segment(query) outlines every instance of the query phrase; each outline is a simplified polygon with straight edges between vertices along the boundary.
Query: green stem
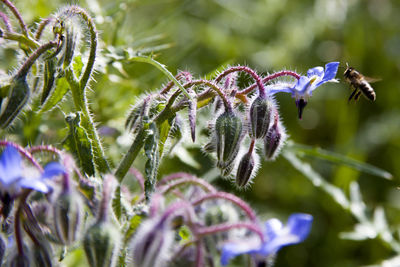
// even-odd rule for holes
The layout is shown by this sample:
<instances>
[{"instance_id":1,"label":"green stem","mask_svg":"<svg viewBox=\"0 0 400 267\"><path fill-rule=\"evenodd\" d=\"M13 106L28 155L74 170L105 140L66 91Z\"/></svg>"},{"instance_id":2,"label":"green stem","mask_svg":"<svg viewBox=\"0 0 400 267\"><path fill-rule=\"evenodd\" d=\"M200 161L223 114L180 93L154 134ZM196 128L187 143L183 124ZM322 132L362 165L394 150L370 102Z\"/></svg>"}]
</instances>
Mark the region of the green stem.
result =
<instances>
[{"instance_id":1,"label":"green stem","mask_svg":"<svg viewBox=\"0 0 400 267\"><path fill-rule=\"evenodd\" d=\"M129 61L133 61L147 63L152 65L156 67L161 71L171 80L179 87L189 100L192 100L192 98L188 93L185 87L181 85L177 79L175 77L166 67L166 66L153 59L149 57L145 57L137 56L136 57L132 57L127 60Z\"/></svg>"},{"instance_id":2,"label":"green stem","mask_svg":"<svg viewBox=\"0 0 400 267\"><path fill-rule=\"evenodd\" d=\"M89 105L86 96L86 91L87 85L92 74L93 69L96 57L97 47L97 31L93 22L93 21L87 12L83 9L77 6L72 6L63 13L69 14L71 13L80 16L85 21L90 34L90 51L88 60L84 71L78 83L71 70L67 76L67 80L71 86L72 95L77 110L82 112L87 132L92 141L95 164L100 173L105 173L110 171L110 167L105 157L105 154L96 128L92 117L89 110Z\"/></svg>"},{"instance_id":3,"label":"green stem","mask_svg":"<svg viewBox=\"0 0 400 267\"><path fill-rule=\"evenodd\" d=\"M114 174L120 184L123 180L123 179L137 156L144 144L144 140L146 139L147 135L147 127L142 127L136 137L134 141L128 151L123 158L116 170Z\"/></svg>"},{"instance_id":4,"label":"green stem","mask_svg":"<svg viewBox=\"0 0 400 267\"><path fill-rule=\"evenodd\" d=\"M2 37L3 38L9 40L16 41L21 44L23 44L27 46L32 49L34 49L40 46L41 45L37 42L21 34L12 32L5 31Z\"/></svg>"}]
</instances>

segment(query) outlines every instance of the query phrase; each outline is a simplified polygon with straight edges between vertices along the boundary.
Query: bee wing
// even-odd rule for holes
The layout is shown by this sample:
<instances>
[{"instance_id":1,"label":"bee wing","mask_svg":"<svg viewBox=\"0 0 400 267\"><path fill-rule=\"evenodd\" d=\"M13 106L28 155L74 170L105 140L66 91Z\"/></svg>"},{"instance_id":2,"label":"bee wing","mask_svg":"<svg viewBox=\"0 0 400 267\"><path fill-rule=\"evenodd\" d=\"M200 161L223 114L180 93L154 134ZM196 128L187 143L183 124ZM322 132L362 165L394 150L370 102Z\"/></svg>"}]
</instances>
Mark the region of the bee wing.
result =
<instances>
[{"instance_id":1,"label":"bee wing","mask_svg":"<svg viewBox=\"0 0 400 267\"><path fill-rule=\"evenodd\" d=\"M375 78L364 76L365 81L369 82L370 83L378 82L382 80L381 78Z\"/></svg>"}]
</instances>

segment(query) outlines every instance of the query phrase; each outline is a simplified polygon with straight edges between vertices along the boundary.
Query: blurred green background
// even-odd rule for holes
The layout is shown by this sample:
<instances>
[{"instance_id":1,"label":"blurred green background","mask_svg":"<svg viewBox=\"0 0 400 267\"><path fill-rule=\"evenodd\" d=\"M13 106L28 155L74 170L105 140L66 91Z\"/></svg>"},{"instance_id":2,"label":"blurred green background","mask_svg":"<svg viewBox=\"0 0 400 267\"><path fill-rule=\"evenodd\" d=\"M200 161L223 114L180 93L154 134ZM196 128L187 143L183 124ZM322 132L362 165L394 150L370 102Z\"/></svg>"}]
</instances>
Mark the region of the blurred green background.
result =
<instances>
[{"instance_id":1,"label":"blurred green background","mask_svg":"<svg viewBox=\"0 0 400 267\"><path fill-rule=\"evenodd\" d=\"M362 97L357 103L347 103L351 91L342 76L344 69L339 69L340 84L328 84L316 89L305 111L303 120L299 121L294 101L288 94L277 95L284 123L291 138L294 142L322 148L360 160L386 170L393 174L393 180L389 181L342 166L309 157L303 158L328 181L348 193L350 182L358 181L365 201L370 211L380 206L384 207L391 229L397 233L397 226L400 222L400 191L396 188L399 184L400 116L399 74L400 66L400 2L387 0L317 0L313 1L279 0L218 0L188 1L168 0L126 1L87 0L72 2L86 8L94 16L102 41L101 46L104 52L130 48L141 53L156 49L157 60L165 64L174 74L179 70L191 70L196 77L202 77L224 64L245 64L263 73L289 69L305 74L308 68L319 66L331 61L340 61L343 68L347 62L365 75L383 79L373 85L378 98L374 104ZM353 230L356 220L327 194L315 187L281 156L274 162L264 162L251 189L236 192L231 183L216 178L215 183L247 200L265 219L276 216L285 220L291 212L305 212L314 215L313 232L304 244L285 248L278 254L276 266L350 266L379 265L383 260L397 255L388 246L376 239L357 241L340 239L340 233ZM89 98L94 115L100 126L112 127L120 131L115 136L104 137L108 154L116 165L122 152L126 151L129 138L122 134L124 120L130 106L136 102L139 95L160 88L167 80L160 72L149 65L134 63L122 66L115 62L99 60L99 70ZM48 16L67 1L21 0L15 3L21 10L26 21L32 22ZM199 146L191 146L187 149L200 164L191 166L172 156L161 166L161 174L179 170L194 172L201 176L207 172L211 160L200 153ZM38 127L44 132L56 125L63 127L63 116L59 110L54 110L51 121ZM64 132L53 135L47 134L43 141L59 143ZM32 129L23 128L28 137ZM141 160L135 164L140 168Z\"/></svg>"}]
</instances>

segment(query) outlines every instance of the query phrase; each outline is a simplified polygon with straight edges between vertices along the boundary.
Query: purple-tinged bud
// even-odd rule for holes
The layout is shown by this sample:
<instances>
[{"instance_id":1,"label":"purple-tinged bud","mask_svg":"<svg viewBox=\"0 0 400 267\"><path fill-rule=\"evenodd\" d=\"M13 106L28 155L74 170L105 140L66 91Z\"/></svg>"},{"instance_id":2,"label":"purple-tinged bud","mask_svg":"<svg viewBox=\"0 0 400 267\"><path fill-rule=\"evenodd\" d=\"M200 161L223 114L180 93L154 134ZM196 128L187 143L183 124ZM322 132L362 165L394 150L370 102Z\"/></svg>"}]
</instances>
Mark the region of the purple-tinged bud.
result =
<instances>
[{"instance_id":1,"label":"purple-tinged bud","mask_svg":"<svg viewBox=\"0 0 400 267\"><path fill-rule=\"evenodd\" d=\"M306 105L307 105L307 101L305 99L301 98L298 100L296 100L296 105L298 109L298 118L301 119L302 119L302 117L303 111Z\"/></svg>"},{"instance_id":2,"label":"purple-tinged bud","mask_svg":"<svg viewBox=\"0 0 400 267\"><path fill-rule=\"evenodd\" d=\"M61 193L58 197L55 202L53 211L56 234L60 242L66 245L69 245L73 243L78 239L80 232L82 224L83 216L83 203L79 194L72 189L68 189Z\"/></svg>"},{"instance_id":3,"label":"purple-tinged bud","mask_svg":"<svg viewBox=\"0 0 400 267\"><path fill-rule=\"evenodd\" d=\"M46 267L51 267L55 265L53 260L54 258L52 249L50 244L46 239L42 239L36 244L35 244L31 247L32 249L31 254L32 252L32 258L31 262L34 262L35 266Z\"/></svg>"},{"instance_id":4,"label":"purple-tinged bud","mask_svg":"<svg viewBox=\"0 0 400 267\"><path fill-rule=\"evenodd\" d=\"M174 238L174 233L169 225L168 221L157 218L142 223L138 230L137 229L136 234L132 241L131 245L133 252L133 262L134 266L141 267L166 266L169 259L169 251L173 242Z\"/></svg>"},{"instance_id":5,"label":"purple-tinged bud","mask_svg":"<svg viewBox=\"0 0 400 267\"><path fill-rule=\"evenodd\" d=\"M226 111L218 117L215 124L215 132L217 155L218 160L217 165L223 168L231 164L237 156L243 135L243 127L241 119L232 112L230 111Z\"/></svg>"},{"instance_id":6,"label":"purple-tinged bud","mask_svg":"<svg viewBox=\"0 0 400 267\"><path fill-rule=\"evenodd\" d=\"M0 265L3 261L4 255L5 255L6 247L6 243L2 235L0 235Z\"/></svg>"},{"instance_id":7,"label":"purple-tinged bud","mask_svg":"<svg viewBox=\"0 0 400 267\"><path fill-rule=\"evenodd\" d=\"M247 153L245 154L244 154L239 164L236 176L236 185L239 187L245 187L248 183L249 182L252 175L253 170L255 166L255 161L253 156L252 153Z\"/></svg>"},{"instance_id":8,"label":"purple-tinged bud","mask_svg":"<svg viewBox=\"0 0 400 267\"><path fill-rule=\"evenodd\" d=\"M287 137L285 129L281 122L279 121L278 116L279 115L276 115L274 124L273 125L264 139L264 155L267 160L271 160L275 159L279 152Z\"/></svg>"},{"instance_id":9,"label":"purple-tinged bud","mask_svg":"<svg viewBox=\"0 0 400 267\"><path fill-rule=\"evenodd\" d=\"M251 129L250 133L251 137L256 138L264 138L268 131L269 127L272 117L272 112L274 108L273 102L269 99L258 96L253 102L250 108L249 114L250 118Z\"/></svg>"},{"instance_id":10,"label":"purple-tinged bud","mask_svg":"<svg viewBox=\"0 0 400 267\"><path fill-rule=\"evenodd\" d=\"M83 241L83 245L89 265L93 267L112 267L116 265L116 259L118 254L120 242L120 233L116 227L112 223L105 221L98 221L88 229L84 237Z\"/></svg>"}]
</instances>

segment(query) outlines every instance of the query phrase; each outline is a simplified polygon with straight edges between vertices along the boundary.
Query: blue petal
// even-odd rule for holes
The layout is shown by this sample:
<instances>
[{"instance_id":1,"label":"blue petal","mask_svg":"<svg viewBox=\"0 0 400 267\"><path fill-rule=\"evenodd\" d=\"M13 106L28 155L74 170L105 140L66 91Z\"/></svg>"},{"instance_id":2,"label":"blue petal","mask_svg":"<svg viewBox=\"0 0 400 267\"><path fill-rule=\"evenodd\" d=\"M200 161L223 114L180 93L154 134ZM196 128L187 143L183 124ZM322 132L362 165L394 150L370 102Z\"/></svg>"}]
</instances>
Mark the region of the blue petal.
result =
<instances>
[{"instance_id":1,"label":"blue petal","mask_svg":"<svg viewBox=\"0 0 400 267\"><path fill-rule=\"evenodd\" d=\"M328 81L334 79L337 73L337 71L339 66L339 62L330 62L325 65L325 73L323 78L322 81Z\"/></svg>"},{"instance_id":2,"label":"blue petal","mask_svg":"<svg viewBox=\"0 0 400 267\"><path fill-rule=\"evenodd\" d=\"M294 88L300 95L303 95L307 90L310 86L310 80L309 78L305 76L301 76L299 80L297 82Z\"/></svg>"},{"instance_id":3,"label":"blue petal","mask_svg":"<svg viewBox=\"0 0 400 267\"><path fill-rule=\"evenodd\" d=\"M61 174L65 173L65 169L64 166L57 162L51 162L46 165L44 169L44 173L42 174L41 178L44 179L52 178Z\"/></svg>"},{"instance_id":4,"label":"blue petal","mask_svg":"<svg viewBox=\"0 0 400 267\"><path fill-rule=\"evenodd\" d=\"M283 83L284 84L276 83L278 84L271 85L266 87L267 91L269 95L272 95L276 93L283 92L288 93L292 93L293 91L292 85L287 84Z\"/></svg>"},{"instance_id":5,"label":"blue petal","mask_svg":"<svg viewBox=\"0 0 400 267\"><path fill-rule=\"evenodd\" d=\"M256 241L252 242L241 241L243 242L231 243L227 243L223 245L221 253L221 265L225 266L229 263L230 259L242 254L247 254L257 252L260 246L260 243Z\"/></svg>"},{"instance_id":6,"label":"blue petal","mask_svg":"<svg viewBox=\"0 0 400 267\"><path fill-rule=\"evenodd\" d=\"M8 145L3 152L0 159L0 178L1 182L5 184L9 184L11 183L20 177L22 172L22 168L21 164L22 160L20 155L17 149L16 149L10 145Z\"/></svg>"},{"instance_id":7,"label":"blue petal","mask_svg":"<svg viewBox=\"0 0 400 267\"><path fill-rule=\"evenodd\" d=\"M289 217L287 226L290 230L291 233L298 236L300 240L300 242L304 240L308 235L311 229L313 218L312 216L308 214L299 213L297 214L293 214Z\"/></svg>"},{"instance_id":8,"label":"blue petal","mask_svg":"<svg viewBox=\"0 0 400 267\"><path fill-rule=\"evenodd\" d=\"M269 239L263 246L259 253L265 256L275 253L281 248L288 245L295 244L302 242L308 235L310 231L312 223L313 217L307 214L294 214L289 217L288 224L282 228L279 224L274 221L275 219L267 221L266 226L266 231L268 234Z\"/></svg>"},{"instance_id":9,"label":"blue petal","mask_svg":"<svg viewBox=\"0 0 400 267\"><path fill-rule=\"evenodd\" d=\"M267 238L267 240L271 240L275 238L277 234L283 227L283 225L278 219L274 218L267 221L266 220L265 226L265 230L266 230L265 234Z\"/></svg>"},{"instance_id":10,"label":"blue petal","mask_svg":"<svg viewBox=\"0 0 400 267\"><path fill-rule=\"evenodd\" d=\"M324 71L323 67L319 66L308 70L307 73L307 75L310 79L310 77L315 75L319 77L322 77L324 75Z\"/></svg>"},{"instance_id":11,"label":"blue petal","mask_svg":"<svg viewBox=\"0 0 400 267\"><path fill-rule=\"evenodd\" d=\"M31 189L44 193L48 193L50 189L48 185L41 180L32 178L33 179L24 178L19 181L18 180L18 185L23 188Z\"/></svg>"}]
</instances>

